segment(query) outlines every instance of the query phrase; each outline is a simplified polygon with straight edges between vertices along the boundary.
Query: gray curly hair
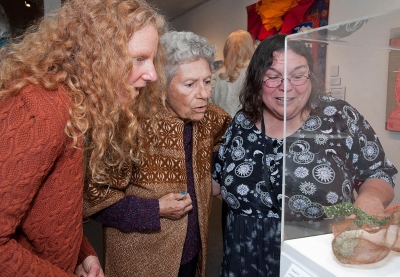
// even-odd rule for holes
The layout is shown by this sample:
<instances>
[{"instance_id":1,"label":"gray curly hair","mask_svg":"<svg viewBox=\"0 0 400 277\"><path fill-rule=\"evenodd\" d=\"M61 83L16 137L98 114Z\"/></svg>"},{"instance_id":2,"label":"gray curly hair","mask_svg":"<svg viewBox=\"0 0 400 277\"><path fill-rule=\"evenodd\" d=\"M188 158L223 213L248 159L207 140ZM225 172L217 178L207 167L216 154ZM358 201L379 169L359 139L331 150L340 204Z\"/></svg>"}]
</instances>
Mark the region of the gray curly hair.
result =
<instances>
[{"instance_id":1,"label":"gray curly hair","mask_svg":"<svg viewBox=\"0 0 400 277\"><path fill-rule=\"evenodd\" d=\"M171 31L164 34L160 40L166 54L166 62L164 66L164 69L167 80L167 84L169 85L174 76L178 74L180 64L193 62L203 58L207 61L211 70L211 66L214 61L214 57L216 49L215 45L210 45L205 38L195 34L192 32L183 32Z\"/></svg>"}]
</instances>

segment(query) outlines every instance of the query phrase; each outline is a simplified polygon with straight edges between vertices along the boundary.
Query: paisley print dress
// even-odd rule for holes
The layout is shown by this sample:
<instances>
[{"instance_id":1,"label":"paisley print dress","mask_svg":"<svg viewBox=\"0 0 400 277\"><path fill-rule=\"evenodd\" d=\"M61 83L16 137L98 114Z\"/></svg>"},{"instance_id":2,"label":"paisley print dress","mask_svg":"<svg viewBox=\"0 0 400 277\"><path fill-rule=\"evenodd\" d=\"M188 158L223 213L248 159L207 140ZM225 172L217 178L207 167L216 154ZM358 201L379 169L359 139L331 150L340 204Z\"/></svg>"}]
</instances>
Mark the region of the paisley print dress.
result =
<instances>
[{"instance_id":1,"label":"paisley print dress","mask_svg":"<svg viewBox=\"0 0 400 277\"><path fill-rule=\"evenodd\" d=\"M279 276L281 222L268 192L267 185L274 189L278 202L282 203L282 180L285 173L285 205L283 209L285 216L285 238L291 238L321 234L330 232L330 225L333 220L325 217L322 207L342 202L354 202L353 191L369 178L380 178L394 186L397 170L386 157L378 138L370 125L356 109L344 101L321 95L319 104L312 110L302 127L286 139L285 154L283 140L262 136L261 132L246 117L241 111L236 114L225 134L223 143L216 159L213 177L221 186L221 195L229 208L224 237L224 255L221 270L221 276ZM263 176L263 156L267 166L269 179L266 185ZM264 143L268 152L263 155ZM285 158L285 170L283 173L283 162Z\"/></svg>"}]
</instances>

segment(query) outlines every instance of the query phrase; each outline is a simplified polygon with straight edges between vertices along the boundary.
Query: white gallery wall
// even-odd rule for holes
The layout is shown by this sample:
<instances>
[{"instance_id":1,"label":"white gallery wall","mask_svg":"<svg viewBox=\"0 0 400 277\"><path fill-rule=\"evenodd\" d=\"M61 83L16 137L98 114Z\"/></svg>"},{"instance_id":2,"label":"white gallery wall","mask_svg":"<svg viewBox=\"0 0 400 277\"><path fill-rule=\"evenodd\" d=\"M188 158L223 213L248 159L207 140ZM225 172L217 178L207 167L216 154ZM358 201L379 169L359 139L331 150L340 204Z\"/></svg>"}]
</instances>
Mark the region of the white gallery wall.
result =
<instances>
[{"instance_id":1,"label":"white gallery wall","mask_svg":"<svg viewBox=\"0 0 400 277\"><path fill-rule=\"evenodd\" d=\"M44 0L44 13L46 14L56 10L61 7L61 0Z\"/></svg>"},{"instance_id":2,"label":"white gallery wall","mask_svg":"<svg viewBox=\"0 0 400 277\"><path fill-rule=\"evenodd\" d=\"M400 11L393 13L391 11L400 9L400 1L377 1L373 0L365 1L335 0L331 2L330 17L330 25L341 22L372 15L385 15L372 18L359 30L348 38L349 43L360 47L351 46L345 47L329 46L327 58L327 76L329 76L329 65L338 65L342 85L346 87L346 100L358 109L373 127L381 142L390 161L400 170L400 132L389 131L385 130L386 114L386 102L396 100L387 98L387 90L394 90L394 86L388 88L388 76L389 50L385 49L389 44L392 28L400 27ZM392 203L400 203L400 174L398 174L395 190L395 198Z\"/></svg>"},{"instance_id":3,"label":"white gallery wall","mask_svg":"<svg viewBox=\"0 0 400 277\"><path fill-rule=\"evenodd\" d=\"M337 23L355 18L361 17L388 12L400 8L400 0L330 0L330 6L329 23L332 24Z\"/></svg>"},{"instance_id":4,"label":"white gallery wall","mask_svg":"<svg viewBox=\"0 0 400 277\"><path fill-rule=\"evenodd\" d=\"M240 29L247 30L247 16L246 7L256 2L255 0L211 0L199 6L171 22L173 28L178 31L191 31L208 39L211 44L215 44L217 47L216 60L223 60L223 47L226 37L232 32Z\"/></svg>"},{"instance_id":5,"label":"white gallery wall","mask_svg":"<svg viewBox=\"0 0 400 277\"><path fill-rule=\"evenodd\" d=\"M207 38L209 42L217 46L216 60L223 60L223 47L226 38L230 33L239 29L247 30L247 16L246 7L257 2L257 0L211 0L199 6L171 22L171 26L178 31L191 31ZM356 17L360 17L382 12L389 11L395 8L400 8L400 0L330 0L330 9L329 20L330 24L349 20Z\"/></svg>"},{"instance_id":6,"label":"white gallery wall","mask_svg":"<svg viewBox=\"0 0 400 277\"><path fill-rule=\"evenodd\" d=\"M342 84L346 86L346 99L364 115L377 133L389 159L400 171L400 132L385 131L388 57L388 51L374 51L375 57L370 57L368 48L344 47L345 55L340 53L340 47L335 47L327 57L327 65L339 65ZM216 60L223 59L222 49L226 38L231 32L240 29L247 30L247 17L246 6L253 4L256 0L216 0L203 4L171 22L173 28L179 31L192 31L207 38L209 42L217 46ZM400 0L330 0L329 25L366 16L384 13L400 8ZM388 43L390 36L390 28L381 27L368 34L376 40ZM394 203L400 203L400 173L396 185ZM358 64L354 64L354 60L362 61ZM361 84L359 80L365 80ZM362 57L369 57L367 60Z\"/></svg>"}]
</instances>

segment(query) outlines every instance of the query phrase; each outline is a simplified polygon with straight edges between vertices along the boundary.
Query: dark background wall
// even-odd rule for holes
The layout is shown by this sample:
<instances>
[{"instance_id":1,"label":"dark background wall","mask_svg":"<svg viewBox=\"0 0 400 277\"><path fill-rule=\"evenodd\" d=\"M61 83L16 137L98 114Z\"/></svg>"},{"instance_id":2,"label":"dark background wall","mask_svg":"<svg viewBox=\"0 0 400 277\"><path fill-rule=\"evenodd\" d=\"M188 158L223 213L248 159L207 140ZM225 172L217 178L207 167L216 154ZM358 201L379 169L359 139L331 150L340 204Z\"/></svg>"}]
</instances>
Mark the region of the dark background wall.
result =
<instances>
[{"instance_id":1,"label":"dark background wall","mask_svg":"<svg viewBox=\"0 0 400 277\"><path fill-rule=\"evenodd\" d=\"M37 19L43 16L44 12L44 0L37 0L31 4L31 7L29 8L25 6L25 0L0 0L0 3L3 7L7 15L11 28L12 35L15 36L20 34L30 25Z\"/></svg>"}]
</instances>

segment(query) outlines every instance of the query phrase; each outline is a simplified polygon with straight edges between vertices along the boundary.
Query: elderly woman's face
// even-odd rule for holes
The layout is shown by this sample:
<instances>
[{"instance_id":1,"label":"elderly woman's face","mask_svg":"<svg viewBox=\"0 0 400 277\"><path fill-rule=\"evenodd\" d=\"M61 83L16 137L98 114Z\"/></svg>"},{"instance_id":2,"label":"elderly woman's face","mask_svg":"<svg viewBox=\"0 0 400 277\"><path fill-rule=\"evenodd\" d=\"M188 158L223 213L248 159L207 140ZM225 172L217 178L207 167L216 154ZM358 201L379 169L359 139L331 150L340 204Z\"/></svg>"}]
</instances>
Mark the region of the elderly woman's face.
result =
<instances>
[{"instance_id":1,"label":"elderly woman's face","mask_svg":"<svg viewBox=\"0 0 400 277\"><path fill-rule=\"evenodd\" d=\"M186 122L193 121L198 121L202 119L206 111L208 101L211 95L211 73L209 65L207 61L203 59L192 62L179 65L179 68L178 74L173 77L167 90L166 101L168 110L170 111L172 115L181 119Z\"/></svg>"},{"instance_id":2,"label":"elderly woman's face","mask_svg":"<svg viewBox=\"0 0 400 277\"><path fill-rule=\"evenodd\" d=\"M310 96L312 87L310 79L305 78L309 76L309 68L307 60L303 57L290 50L287 53L287 76L292 81L285 80L287 88L286 93L286 112L287 120L300 119L303 110ZM274 117L282 120L284 116L284 84L283 82L278 86L274 88L268 87L269 80L278 80L278 85L284 74L284 52L274 52L275 60L271 66L264 75L263 82L265 82L262 87L262 97L264 105L267 107L267 112ZM304 85L302 81L297 81L299 80L305 80ZM294 84L299 84L301 85L292 85Z\"/></svg>"}]
</instances>

